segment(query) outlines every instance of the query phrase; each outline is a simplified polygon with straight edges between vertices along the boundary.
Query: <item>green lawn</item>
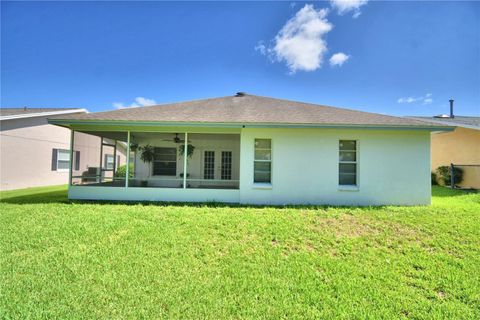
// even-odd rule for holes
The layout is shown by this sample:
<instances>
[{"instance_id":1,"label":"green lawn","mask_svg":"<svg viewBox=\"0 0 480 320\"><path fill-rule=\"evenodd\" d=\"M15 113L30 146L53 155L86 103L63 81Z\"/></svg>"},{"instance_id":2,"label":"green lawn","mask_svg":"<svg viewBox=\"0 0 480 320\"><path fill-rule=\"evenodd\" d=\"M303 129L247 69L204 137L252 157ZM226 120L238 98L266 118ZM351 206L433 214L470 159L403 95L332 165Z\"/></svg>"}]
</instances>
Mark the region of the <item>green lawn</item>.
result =
<instances>
[{"instance_id":1,"label":"green lawn","mask_svg":"<svg viewBox=\"0 0 480 320\"><path fill-rule=\"evenodd\" d=\"M327 208L230 207L226 206L81 203L68 203L64 187L52 187L0 193L0 319L49 318L210 318L214 319L231 318L349 318L480 319L480 195L435 187L432 207Z\"/></svg>"}]
</instances>

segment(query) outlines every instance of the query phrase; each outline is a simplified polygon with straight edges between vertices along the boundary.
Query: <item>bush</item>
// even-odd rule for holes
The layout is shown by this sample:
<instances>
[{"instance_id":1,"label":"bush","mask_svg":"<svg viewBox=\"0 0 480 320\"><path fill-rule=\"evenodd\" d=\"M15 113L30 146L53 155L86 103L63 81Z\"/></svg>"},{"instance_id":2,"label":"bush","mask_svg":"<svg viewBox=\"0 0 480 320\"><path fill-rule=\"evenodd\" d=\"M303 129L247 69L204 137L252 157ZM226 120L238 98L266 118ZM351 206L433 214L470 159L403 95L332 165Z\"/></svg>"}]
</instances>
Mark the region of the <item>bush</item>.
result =
<instances>
[{"instance_id":1,"label":"bush","mask_svg":"<svg viewBox=\"0 0 480 320\"><path fill-rule=\"evenodd\" d=\"M431 172L431 184L434 185L438 185L437 176L438 175L434 172Z\"/></svg>"},{"instance_id":2,"label":"bush","mask_svg":"<svg viewBox=\"0 0 480 320\"><path fill-rule=\"evenodd\" d=\"M116 173L115 172L115 177L125 177L126 175L126 165L123 165L119 166ZM133 163L130 163L129 166L129 178L133 178L134 176L134 172Z\"/></svg>"},{"instance_id":3,"label":"bush","mask_svg":"<svg viewBox=\"0 0 480 320\"><path fill-rule=\"evenodd\" d=\"M451 185L451 172L450 166L441 166L437 168L437 174L440 178L444 185L449 186ZM454 167L454 179L455 185L456 185L460 184L463 180L463 169L462 169L458 167Z\"/></svg>"}]
</instances>

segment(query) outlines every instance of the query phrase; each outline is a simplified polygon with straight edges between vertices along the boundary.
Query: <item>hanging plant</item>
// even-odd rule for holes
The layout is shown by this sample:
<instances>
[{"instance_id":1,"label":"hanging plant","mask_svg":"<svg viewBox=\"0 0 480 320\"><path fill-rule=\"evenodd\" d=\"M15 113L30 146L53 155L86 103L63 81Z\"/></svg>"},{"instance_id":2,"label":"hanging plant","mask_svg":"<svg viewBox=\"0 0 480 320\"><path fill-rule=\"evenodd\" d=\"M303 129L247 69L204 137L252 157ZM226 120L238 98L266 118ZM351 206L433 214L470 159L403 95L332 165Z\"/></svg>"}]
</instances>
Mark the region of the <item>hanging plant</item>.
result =
<instances>
[{"instance_id":1,"label":"hanging plant","mask_svg":"<svg viewBox=\"0 0 480 320\"><path fill-rule=\"evenodd\" d=\"M153 162L155 154L154 147L148 144L147 145L138 147L138 151L140 152L140 158L144 163L149 164L152 162ZM151 175L151 167L152 166L148 165L149 171L149 178Z\"/></svg>"},{"instance_id":2,"label":"hanging plant","mask_svg":"<svg viewBox=\"0 0 480 320\"><path fill-rule=\"evenodd\" d=\"M187 157L190 158L192 157L195 147L193 145L189 144L187 146ZM180 145L179 148L179 153L182 157L184 155L185 151L185 145Z\"/></svg>"},{"instance_id":3,"label":"hanging plant","mask_svg":"<svg viewBox=\"0 0 480 320\"><path fill-rule=\"evenodd\" d=\"M136 152L139 146L138 143L134 142L131 142L130 145L130 151L135 152Z\"/></svg>"}]
</instances>

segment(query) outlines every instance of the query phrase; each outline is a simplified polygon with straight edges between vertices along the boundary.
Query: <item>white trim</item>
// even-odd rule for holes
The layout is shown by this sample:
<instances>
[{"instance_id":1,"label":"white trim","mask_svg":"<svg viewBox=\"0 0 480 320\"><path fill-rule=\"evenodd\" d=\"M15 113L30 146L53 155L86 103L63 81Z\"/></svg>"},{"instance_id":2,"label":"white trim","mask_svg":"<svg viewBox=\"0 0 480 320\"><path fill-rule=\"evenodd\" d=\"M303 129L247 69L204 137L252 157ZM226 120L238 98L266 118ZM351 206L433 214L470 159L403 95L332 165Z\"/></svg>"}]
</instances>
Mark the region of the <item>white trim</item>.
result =
<instances>
[{"instance_id":1,"label":"white trim","mask_svg":"<svg viewBox=\"0 0 480 320\"><path fill-rule=\"evenodd\" d=\"M264 183L254 182L252 186L252 189L257 189L268 190L273 189L273 185L270 183Z\"/></svg>"},{"instance_id":2,"label":"white trim","mask_svg":"<svg viewBox=\"0 0 480 320\"><path fill-rule=\"evenodd\" d=\"M57 115L75 113L89 113L87 109L82 108L80 109L74 109L58 111L43 112L35 113L20 114L14 115L4 116L0 116L0 121L7 120L26 118L37 117L46 116Z\"/></svg>"},{"instance_id":3,"label":"white trim","mask_svg":"<svg viewBox=\"0 0 480 320\"><path fill-rule=\"evenodd\" d=\"M74 130L70 130L70 153L69 174L69 186L73 185L72 184L73 168L73 163L72 158L73 160L74 146L74 136L75 132ZM60 149L57 149L57 171L58 169L58 150Z\"/></svg>"},{"instance_id":4,"label":"white trim","mask_svg":"<svg viewBox=\"0 0 480 320\"><path fill-rule=\"evenodd\" d=\"M360 189L358 185L339 185L338 188L339 191L359 191Z\"/></svg>"},{"instance_id":5,"label":"white trim","mask_svg":"<svg viewBox=\"0 0 480 320\"><path fill-rule=\"evenodd\" d=\"M126 160L126 181L125 188L128 188L129 182L129 170L130 160L130 156L131 150L130 152L131 136L131 132L129 131L127 131L127 147L126 145L127 150L126 155L127 155Z\"/></svg>"},{"instance_id":6,"label":"white trim","mask_svg":"<svg viewBox=\"0 0 480 320\"><path fill-rule=\"evenodd\" d=\"M131 187L127 188L119 187L79 186L74 185L69 188L68 193L69 199L88 200L98 200L137 201L164 201L187 202L209 202L240 203L240 189L201 189L189 188L185 189L177 188L153 188Z\"/></svg>"},{"instance_id":7,"label":"white trim","mask_svg":"<svg viewBox=\"0 0 480 320\"><path fill-rule=\"evenodd\" d=\"M188 167L188 163L187 159L188 155L188 134L189 133L185 132L184 145L184 156L183 175L183 189L186 189L187 187L187 183Z\"/></svg>"}]
</instances>

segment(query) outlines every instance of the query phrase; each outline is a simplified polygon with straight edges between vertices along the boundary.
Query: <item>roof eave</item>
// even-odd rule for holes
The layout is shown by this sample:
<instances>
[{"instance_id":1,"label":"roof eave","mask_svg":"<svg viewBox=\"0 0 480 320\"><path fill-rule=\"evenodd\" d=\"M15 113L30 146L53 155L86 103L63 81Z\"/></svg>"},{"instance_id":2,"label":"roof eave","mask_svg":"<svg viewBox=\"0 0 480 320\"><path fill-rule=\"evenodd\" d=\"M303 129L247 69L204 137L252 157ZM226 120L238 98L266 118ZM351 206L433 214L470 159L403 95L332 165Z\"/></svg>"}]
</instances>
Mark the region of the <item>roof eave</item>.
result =
<instances>
[{"instance_id":1,"label":"roof eave","mask_svg":"<svg viewBox=\"0 0 480 320\"><path fill-rule=\"evenodd\" d=\"M67 114L78 113L89 113L87 109L81 108L79 109L73 109L58 111L43 112L33 113L20 114L14 115L4 116L0 116L0 121L27 118L46 116L50 116Z\"/></svg>"},{"instance_id":2,"label":"roof eave","mask_svg":"<svg viewBox=\"0 0 480 320\"><path fill-rule=\"evenodd\" d=\"M452 131L456 128L453 126L437 126L405 125L376 125L354 124L328 124L274 123L231 123L209 122L170 122L148 121L109 120L92 120L70 119L48 119L48 123L69 128L73 125L90 125L99 126L110 125L135 126L168 127L200 127L235 128L318 128L341 129L397 130L410 130L433 131Z\"/></svg>"}]
</instances>

